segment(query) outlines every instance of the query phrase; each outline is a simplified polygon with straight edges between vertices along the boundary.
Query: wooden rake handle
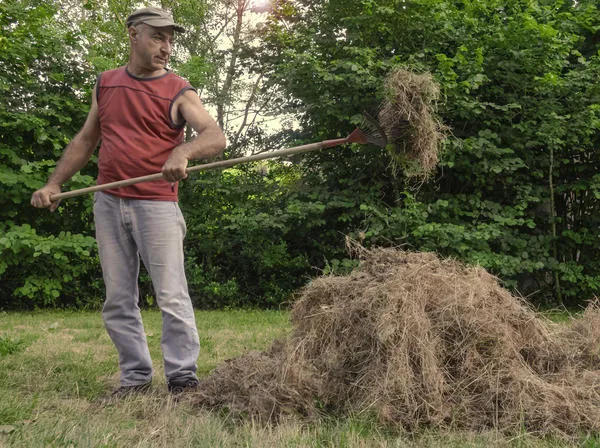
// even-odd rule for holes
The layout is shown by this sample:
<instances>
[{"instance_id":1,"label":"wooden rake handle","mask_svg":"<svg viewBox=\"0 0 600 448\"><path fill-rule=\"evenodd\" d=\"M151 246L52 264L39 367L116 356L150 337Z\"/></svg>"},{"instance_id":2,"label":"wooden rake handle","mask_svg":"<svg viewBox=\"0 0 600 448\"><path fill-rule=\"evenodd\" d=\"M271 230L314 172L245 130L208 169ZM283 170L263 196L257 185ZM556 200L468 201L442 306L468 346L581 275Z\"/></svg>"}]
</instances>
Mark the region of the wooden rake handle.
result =
<instances>
[{"instance_id":1,"label":"wooden rake handle","mask_svg":"<svg viewBox=\"0 0 600 448\"><path fill-rule=\"evenodd\" d=\"M297 154L335 146L353 141L352 135L344 138L329 140L283 149L242 157L193 166L186 169L187 174L188 173L213 169L230 167L238 164ZM143 182L161 179L163 178L162 172L94 186L51 195L50 200L53 202L103 190L119 188Z\"/></svg>"}]
</instances>

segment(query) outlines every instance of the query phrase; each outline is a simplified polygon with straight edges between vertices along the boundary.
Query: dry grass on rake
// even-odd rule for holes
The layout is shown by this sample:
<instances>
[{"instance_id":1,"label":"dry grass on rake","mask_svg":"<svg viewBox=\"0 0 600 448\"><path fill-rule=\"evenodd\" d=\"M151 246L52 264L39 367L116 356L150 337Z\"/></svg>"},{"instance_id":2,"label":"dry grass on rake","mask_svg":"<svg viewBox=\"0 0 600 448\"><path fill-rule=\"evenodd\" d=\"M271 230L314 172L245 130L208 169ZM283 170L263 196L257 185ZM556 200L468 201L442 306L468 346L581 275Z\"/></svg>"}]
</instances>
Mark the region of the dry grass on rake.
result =
<instances>
[{"instance_id":1,"label":"dry grass on rake","mask_svg":"<svg viewBox=\"0 0 600 448\"><path fill-rule=\"evenodd\" d=\"M274 423L290 415L310 418L325 414L336 418L368 411L382 424L400 426L408 430L429 426L479 430L495 428L511 432L523 429L542 434L572 434L600 430L600 310L594 306L570 325L551 324L498 285L497 279L480 268L470 267L426 253L414 253L391 249L361 250L361 265L348 276L319 278L304 289L292 310L293 331L288 339L274 343L269 351L248 353L225 363L203 380L197 400L197 405Z\"/></svg>"},{"instance_id":2,"label":"dry grass on rake","mask_svg":"<svg viewBox=\"0 0 600 448\"><path fill-rule=\"evenodd\" d=\"M394 164L401 167L408 175L415 176L428 177L438 163L438 153L441 144L449 132L449 128L442 123L436 115L437 102L440 96L440 89L430 73L418 74L402 68L397 68L389 73L385 82L385 89L386 95L379 112L377 119L382 133L392 145L389 152Z\"/></svg>"}]
</instances>

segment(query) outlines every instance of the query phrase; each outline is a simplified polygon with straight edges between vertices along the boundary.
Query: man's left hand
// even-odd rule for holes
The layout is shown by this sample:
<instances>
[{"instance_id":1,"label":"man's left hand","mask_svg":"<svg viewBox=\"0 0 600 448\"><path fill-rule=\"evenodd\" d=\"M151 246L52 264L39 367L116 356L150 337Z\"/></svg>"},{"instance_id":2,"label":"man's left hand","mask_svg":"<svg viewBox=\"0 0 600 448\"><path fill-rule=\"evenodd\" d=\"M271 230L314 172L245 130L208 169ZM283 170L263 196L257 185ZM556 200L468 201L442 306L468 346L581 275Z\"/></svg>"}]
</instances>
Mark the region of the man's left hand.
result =
<instances>
[{"instance_id":1,"label":"man's left hand","mask_svg":"<svg viewBox=\"0 0 600 448\"><path fill-rule=\"evenodd\" d=\"M188 165L188 159L179 146L173 150L171 154L163 166L161 171L163 176L167 181L172 182L176 182L182 179L187 178L187 174L186 169Z\"/></svg>"}]
</instances>

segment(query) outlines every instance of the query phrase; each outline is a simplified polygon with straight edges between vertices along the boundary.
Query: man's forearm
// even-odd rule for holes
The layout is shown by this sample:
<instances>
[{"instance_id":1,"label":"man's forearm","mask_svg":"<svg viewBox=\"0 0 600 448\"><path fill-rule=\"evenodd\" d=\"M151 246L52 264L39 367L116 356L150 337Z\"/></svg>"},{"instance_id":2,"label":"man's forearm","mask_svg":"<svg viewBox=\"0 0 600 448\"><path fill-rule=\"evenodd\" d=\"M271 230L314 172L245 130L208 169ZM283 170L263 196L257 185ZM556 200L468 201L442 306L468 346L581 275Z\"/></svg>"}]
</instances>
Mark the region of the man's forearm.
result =
<instances>
[{"instance_id":1,"label":"man's forearm","mask_svg":"<svg viewBox=\"0 0 600 448\"><path fill-rule=\"evenodd\" d=\"M90 158L98 142L84 139L78 134L66 147L55 169L50 176L47 183L50 184L61 185L70 179L76 173L86 165Z\"/></svg>"},{"instance_id":2,"label":"man's forearm","mask_svg":"<svg viewBox=\"0 0 600 448\"><path fill-rule=\"evenodd\" d=\"M223 151L226 145L226 141L220 129L211 130L206 130L192 140L177 147L177 150L181 152L188 160L209 159L218 155Z\"/></svg>"}]
</instances>

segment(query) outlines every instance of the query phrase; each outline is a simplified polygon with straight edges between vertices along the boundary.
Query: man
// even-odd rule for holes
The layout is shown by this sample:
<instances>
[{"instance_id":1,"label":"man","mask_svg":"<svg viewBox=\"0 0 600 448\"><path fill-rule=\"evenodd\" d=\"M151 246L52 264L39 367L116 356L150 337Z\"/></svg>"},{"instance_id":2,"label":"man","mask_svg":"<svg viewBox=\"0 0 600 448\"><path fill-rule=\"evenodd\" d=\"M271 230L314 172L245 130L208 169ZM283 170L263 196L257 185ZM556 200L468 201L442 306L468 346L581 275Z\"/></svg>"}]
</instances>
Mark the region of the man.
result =
<instances>
[{"instance_id":1,"label":"man","mask_svg":"<svg viewBox=\"0 0 600 448\"><path fill-rule=\"evenodd\" d=\"M106 291L106 298L102 312L106 328L119 353L120 387L112 394L120 397L149 389L153 371L138 303L139 257L149 272L163 320L161 345L169 392L178 393L197 387L196 365L199 349L198 335L184 271L183 244L186 228L177 201L177 182L185 177L188 160L214 157L226 146L225 137L215 121L210 117L190 84L166 69L171 52L174 31L183 32L183 28L174 22L169 12L156 8L143 8L133 12L126 20L130 43L130 52L128 65L100 74L93 91L91 109L84 125L67 147L45 186L32 194L31 205L56 210L58 204L49 198L60 191L60 187L87 163L100 140L98 184L101 184L161 171L164 179L96 193L94 197L94 212L96 235ZM186 122L197 132L197 138L183 144L183 131Z\"/></svg>"}]
</instances>

